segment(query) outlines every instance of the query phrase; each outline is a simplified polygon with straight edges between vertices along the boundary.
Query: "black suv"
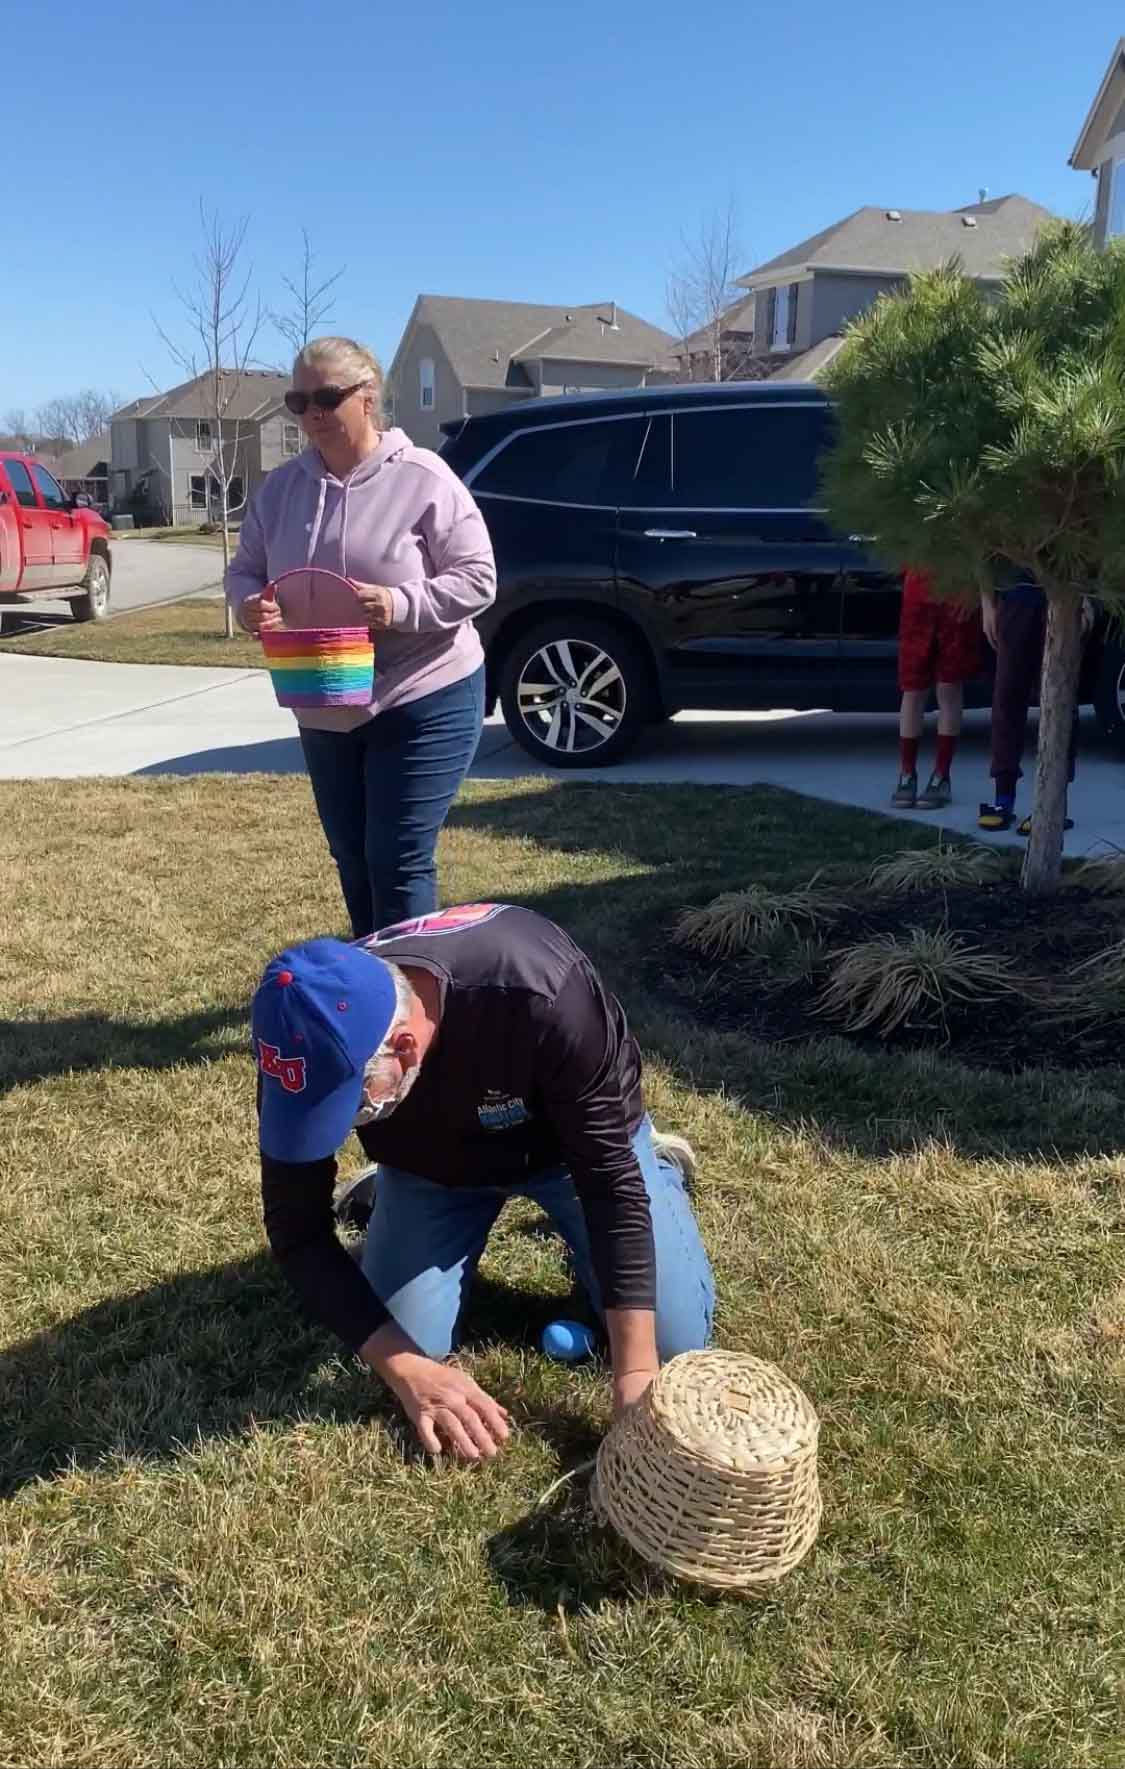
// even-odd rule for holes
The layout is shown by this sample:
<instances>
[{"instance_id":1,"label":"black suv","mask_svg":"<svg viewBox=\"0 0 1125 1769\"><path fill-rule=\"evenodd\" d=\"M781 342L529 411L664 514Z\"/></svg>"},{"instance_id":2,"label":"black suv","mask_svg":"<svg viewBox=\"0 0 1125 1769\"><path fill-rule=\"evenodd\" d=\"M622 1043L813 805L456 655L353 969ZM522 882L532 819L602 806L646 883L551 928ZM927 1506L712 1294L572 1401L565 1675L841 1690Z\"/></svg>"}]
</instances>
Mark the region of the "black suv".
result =
<instances>
[{"instance_id":1,"label":"black suv","mask_svg":"<svg viewBox=\"0 0 1125 1769\"><path fill-rule=\"evenodd\" d=\"M817 505L817 462L833 423L831 403L815 385L767 383L676 386L538 400L445 425L443 457L480 503L494 543L499 575L498 602L478 623L486 649L490 708L499 697L511 735L534 757L564 767L596 766L619 760L645 726L682 709L828 708L841 711L893 711L898 705L896 663L901 578L864 548L867 536L834 534ZM1086 653L1082 699L1094 702L1103 728L1125 739L1125 654L1100 625ZM992 681L986 673L966 688L967 705L988 705Z\"/></svg>"}]
</instances>

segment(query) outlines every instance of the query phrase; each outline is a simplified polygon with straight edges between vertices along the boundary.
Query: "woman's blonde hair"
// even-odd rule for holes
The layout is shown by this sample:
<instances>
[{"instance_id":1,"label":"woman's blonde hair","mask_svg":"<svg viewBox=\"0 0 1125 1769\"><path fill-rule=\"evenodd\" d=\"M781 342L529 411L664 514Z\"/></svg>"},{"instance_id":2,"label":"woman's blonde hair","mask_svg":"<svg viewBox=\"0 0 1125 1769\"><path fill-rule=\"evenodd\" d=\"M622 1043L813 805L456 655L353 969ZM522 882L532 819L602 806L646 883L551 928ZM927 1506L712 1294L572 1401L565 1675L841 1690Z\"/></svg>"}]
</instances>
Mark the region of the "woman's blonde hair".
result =
<instances>
[{"instance_id":1,"label":"woman's blonde hair","mask_svg":"<svg viewBox=\"0 0 1125 1769\"><path fill-rule=\"evenodd\" d=\"M373 404L370 412L373 423L380 428L384 425L383 399L384 379L381 364L372 352L354 340L345 337L329 336L309 341L296 356L294 363L294 375L298 366L331 371L338 375L341 387L368 380L372 383Z\"/></svg>"}]
</instances>

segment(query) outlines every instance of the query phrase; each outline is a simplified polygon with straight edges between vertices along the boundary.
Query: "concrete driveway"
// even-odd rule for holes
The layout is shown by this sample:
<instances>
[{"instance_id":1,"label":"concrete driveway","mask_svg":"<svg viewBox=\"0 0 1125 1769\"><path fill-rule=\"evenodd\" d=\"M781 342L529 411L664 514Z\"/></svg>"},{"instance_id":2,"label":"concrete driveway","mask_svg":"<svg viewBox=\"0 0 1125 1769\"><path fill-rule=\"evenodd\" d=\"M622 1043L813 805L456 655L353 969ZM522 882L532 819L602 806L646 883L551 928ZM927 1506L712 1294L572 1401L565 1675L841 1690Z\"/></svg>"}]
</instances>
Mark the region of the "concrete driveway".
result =
<instances>
[{"instance_id":1,"label":"concrete driveway","mask_svg":"<svg viewBox=\"0 0 1125 1769\"><path fill-rule=\"evenodd\" d=\"M200 544L131 539L111 541L112 565L111 613L115 614L220 587L222 576L222 550ZM4 632L9 635L39 625L52 625L72 619L66 600L44 600L1 609Z\"/></svg>"},{"instance_id":2,"label":"concrete driveway","mask_svg":"<svg viewBox=\"0 0 1125 1769\"><path fill-rule=\"evenodd\" d=\"M86 663L60 659L0 655L0 778L303 771L303 761L291 714L278 708L265 672ZM779 711L741 715L690 713L652 730L627 762L610 769L556 773L554 777L592 786L600 782L768 784L886 814L898 763L895 717ZM1072 803L1077 826L1067 840L1067 852L1078 855L1125 847L1125 762L1103 744L1087 718ZM958 801L944 814L912 814L929 828L974 832L978 801L989 792L987 712L970 714L954 777ZM476 778L506 779L549 774L515 746L498 718L487 724L473 771ZM1031 801L1029 779L1022 803Z\"/></svg>"}]
</instances>

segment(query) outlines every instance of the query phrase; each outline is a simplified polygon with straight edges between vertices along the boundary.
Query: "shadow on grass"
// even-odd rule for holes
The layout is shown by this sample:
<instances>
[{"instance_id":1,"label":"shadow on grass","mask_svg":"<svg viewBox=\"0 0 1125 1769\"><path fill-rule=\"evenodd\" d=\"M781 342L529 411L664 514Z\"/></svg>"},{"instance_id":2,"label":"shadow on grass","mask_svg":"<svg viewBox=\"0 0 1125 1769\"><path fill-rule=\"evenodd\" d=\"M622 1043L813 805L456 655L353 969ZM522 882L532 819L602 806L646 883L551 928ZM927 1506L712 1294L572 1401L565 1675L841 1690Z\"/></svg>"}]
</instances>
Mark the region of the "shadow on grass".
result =
<instances>
[{"instance_id":1,"label":"shadow on grass","mask_svg":"<svg viewBox=\"0 0 1125 1769\"><path fill-rule=\"evenodd\" d=\"M591 1473L580 1466L552 1505L534 1508L517 1522L495 1533L485 1544L485 1560L512 1608L538 1608L549 1614L567 1614L597 1609L606 1603L639 1600L663 1582L592 1516L588 1498Z\"/></svg>"},{"instance_id":2,"label":"shadow on grass","mask_svg":"<svg viewBox=\"0 0 1125 1769\"><path fill-rule=\"evenodd\" d=\"M401 1441L414 1447L390 1392L355 1365L325 1333L303 1322L294 1300L267 1251L222 1266L173 1276L148 1289L106 1301L0 1352L4 1429L0 1452L0 1496L8 1496L30 1481L54 1476L71 1467L90 1468L109 1454L165 1458L208 1439L233 1437L275 1421L381 1418ZM470 1291L462 1344L477 1349L496 1342L529 1346L537 1342L542 1325L559 1313L558 1299L521 1292L480 1276ZM591 1455L597 1439L583 1413L542 1403L533 1395L498 1396L569 1459Z\"/></svg>"},{"instance_id":3,"label":"shadow on grass","mask_svg":"<svg viewBox=\"0 0 1125 1769\"><path fill-rule=\"evenodd\" d=\"M242 1032L244 1047L249 1050L249 1002L220 1006L172 1019L137 1022L94 1013L43 1020L0 1020L0 1050L6 1053L0 1064L0 1091L74 1071L134 1068L157 1069L208 1062L228 1052L231 1044L222 1034Z\"/></svg>"}]
</instances>

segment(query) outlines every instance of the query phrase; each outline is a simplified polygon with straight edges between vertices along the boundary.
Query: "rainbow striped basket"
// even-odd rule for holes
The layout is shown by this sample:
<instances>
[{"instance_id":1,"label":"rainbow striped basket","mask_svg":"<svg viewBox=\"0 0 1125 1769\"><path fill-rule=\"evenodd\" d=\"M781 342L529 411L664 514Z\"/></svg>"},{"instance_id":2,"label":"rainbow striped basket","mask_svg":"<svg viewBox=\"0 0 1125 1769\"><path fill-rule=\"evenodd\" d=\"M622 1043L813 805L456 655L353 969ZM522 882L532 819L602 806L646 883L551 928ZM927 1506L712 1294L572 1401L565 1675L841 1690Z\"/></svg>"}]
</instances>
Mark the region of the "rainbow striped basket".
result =
<instances>
[{"instance_id":1,"label":"rainbow striped basket","mask_svg":"<svg viewBox=\"0 0 1125 1769\"><path fill-rule=\"evenodd\" d=\"M298 709L369 705L372 698L374 674L374 651L370 631L364 627L293 629L262 633L261 638L277 701L281 707Z\"/></svg>"}]
</instances>

